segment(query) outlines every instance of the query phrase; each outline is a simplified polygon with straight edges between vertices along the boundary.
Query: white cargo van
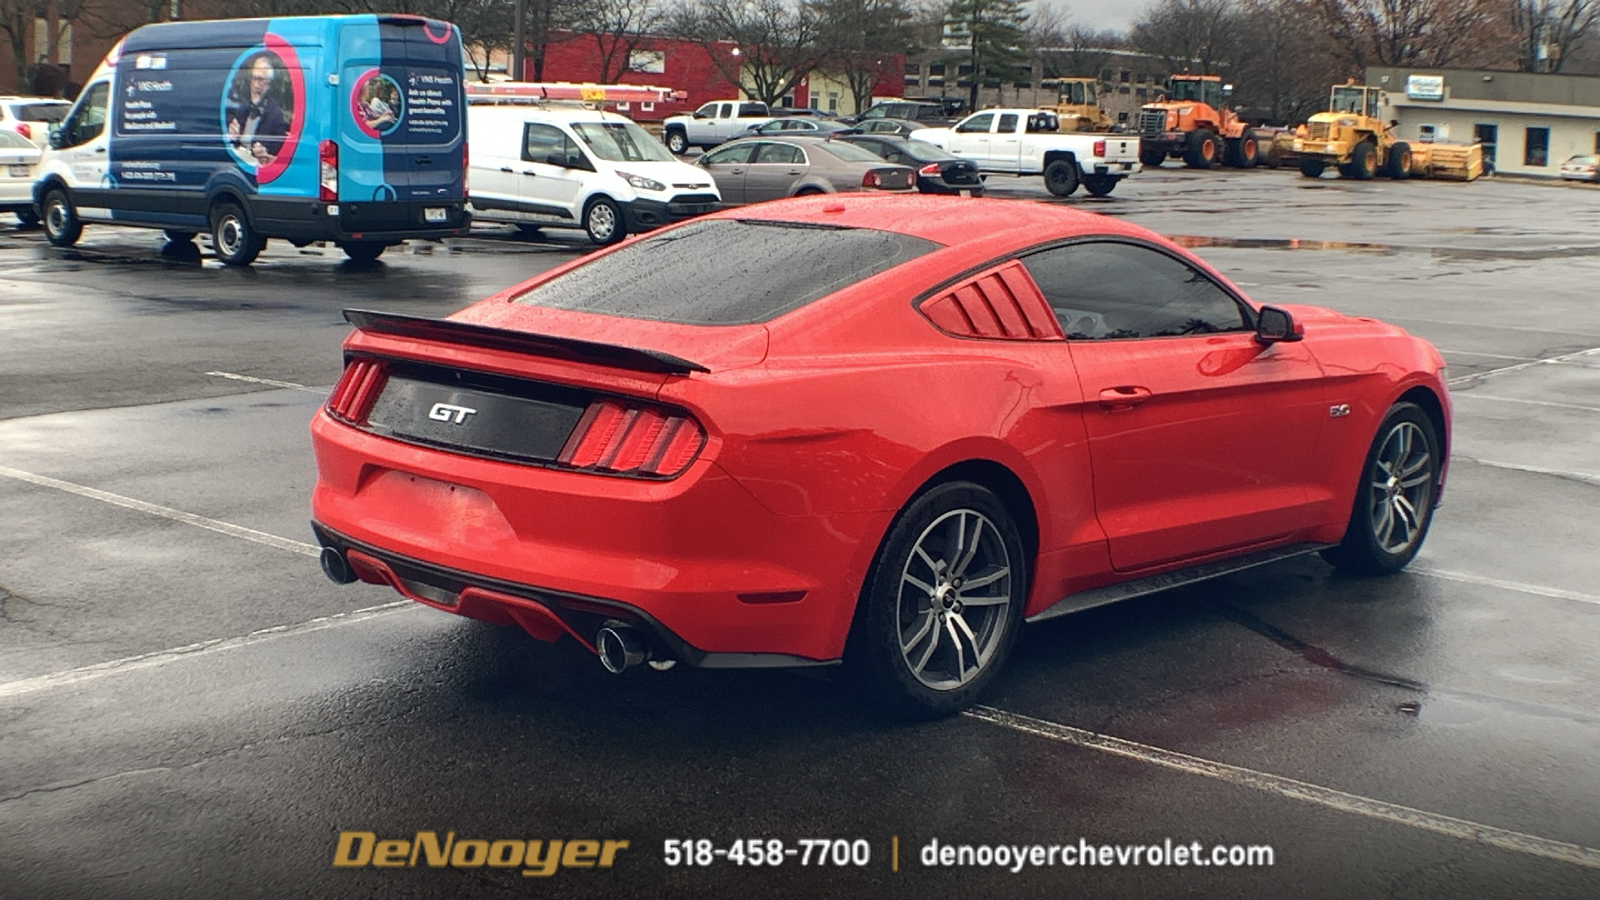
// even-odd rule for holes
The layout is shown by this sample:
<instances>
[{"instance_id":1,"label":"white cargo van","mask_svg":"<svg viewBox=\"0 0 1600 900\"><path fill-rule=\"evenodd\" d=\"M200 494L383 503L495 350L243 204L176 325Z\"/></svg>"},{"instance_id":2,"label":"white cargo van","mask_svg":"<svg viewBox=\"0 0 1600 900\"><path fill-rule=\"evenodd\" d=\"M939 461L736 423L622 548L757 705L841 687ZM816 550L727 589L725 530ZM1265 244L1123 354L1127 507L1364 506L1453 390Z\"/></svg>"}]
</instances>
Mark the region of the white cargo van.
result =
<instances>
[{"instance_id":1,"label":"white cargo van","mask_svg":"<svg viewBox=\"0 0 1600 900\"><path fill-rule=\"evenodd\" d=\"M676 160L659 141L626 116L577 106L479 105L469 106L469 128L473 138L469 151L469 197L475 222L511 222L530 235L545 227L582 228L595 244L611 244L627 236L719 209L722 197L706 171Z\"/></svg>"}]
</instances>

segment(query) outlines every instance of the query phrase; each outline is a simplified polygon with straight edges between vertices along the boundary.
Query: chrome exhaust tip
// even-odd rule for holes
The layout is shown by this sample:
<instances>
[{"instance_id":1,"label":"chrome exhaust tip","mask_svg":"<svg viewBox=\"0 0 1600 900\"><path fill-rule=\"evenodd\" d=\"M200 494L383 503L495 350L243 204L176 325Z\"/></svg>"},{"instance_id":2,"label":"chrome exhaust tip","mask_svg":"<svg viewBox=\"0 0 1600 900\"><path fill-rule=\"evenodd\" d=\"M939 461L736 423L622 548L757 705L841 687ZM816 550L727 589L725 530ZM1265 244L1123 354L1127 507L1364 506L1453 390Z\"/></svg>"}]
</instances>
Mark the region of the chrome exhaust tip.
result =
<instances>
[{"instance_id":1,"label":"chrome exhaust tip","mask_svg":"<svg viewBox=\"0 0 1600 900\"><path fill-rule=\"evenodd\" d=\"M334 583L342 585L353 583L358 578L349 565L347 560L340 551L332 547L323 547L319 555L319 562L324 575Z\"/></svg>"},{"instance_id":2,"label":"chrome exhaust tip","mask_svg":"<svg viewBox=\"0 0 1600 900\"><path fill-rule=\"evenodd\" d=\"M619 674L646 661L649 655L649 648L644 636L631 627L621 624L603 626L596 635L595 645L600 661L608 672Z\"/></svg>"}]
</instances>

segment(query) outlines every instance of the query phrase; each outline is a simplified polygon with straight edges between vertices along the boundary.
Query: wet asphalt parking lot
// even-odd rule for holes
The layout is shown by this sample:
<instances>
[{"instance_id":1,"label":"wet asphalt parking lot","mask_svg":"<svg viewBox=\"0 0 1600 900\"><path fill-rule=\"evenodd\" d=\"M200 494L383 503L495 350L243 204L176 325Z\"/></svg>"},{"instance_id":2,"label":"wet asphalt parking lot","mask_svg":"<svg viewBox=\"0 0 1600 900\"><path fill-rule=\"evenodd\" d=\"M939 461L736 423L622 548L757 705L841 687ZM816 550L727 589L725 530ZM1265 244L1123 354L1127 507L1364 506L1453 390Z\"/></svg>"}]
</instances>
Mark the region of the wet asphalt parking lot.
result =
<instances>
[{"instance_id":1,"label":"wet asphalt parking lot","mask_svg":"<svg viewBox=\"0 0 1600 900\"><path fill-rule=\"evenodd\" d=\"M1435 342L1449 362L1457 417L1449 487L1426 547L1408 572L1381 581L1342 578L1309 557L1029 627L984 705L961 717L916 727L883 722L825 674L684 671L615 678L579 651L425 609L374 586L335 587L318 572L307 520L313 469L306 425L338 374L347 305L439 316L584 251L574 234L535 244L489 228L461 241L395 248L375 267L350 266L338 252L273 245L253 270L163 254L158 233L91 226L76 250L51 250L36 231L0 233L0 897L1014 897L1595 898L1600 886L1600 190L1502 179L1475 183L1306 181L1293 171L1192 173L1168 168L1127 181L1109 201L1067 201L1178 236L1262 301L1318 304L1393 321ZM612 865L529 878L517 868L333 868L341 831L393 839L628 840ZM926 867L923 849L940 844L1077 844L1271 845L1273 866ZM705 838L724 849L740 838L867 841L868 865L666 866L663 840ZM996 196L1045 197L1037 182L992 178Z\"/></svg>"}]
</instances>

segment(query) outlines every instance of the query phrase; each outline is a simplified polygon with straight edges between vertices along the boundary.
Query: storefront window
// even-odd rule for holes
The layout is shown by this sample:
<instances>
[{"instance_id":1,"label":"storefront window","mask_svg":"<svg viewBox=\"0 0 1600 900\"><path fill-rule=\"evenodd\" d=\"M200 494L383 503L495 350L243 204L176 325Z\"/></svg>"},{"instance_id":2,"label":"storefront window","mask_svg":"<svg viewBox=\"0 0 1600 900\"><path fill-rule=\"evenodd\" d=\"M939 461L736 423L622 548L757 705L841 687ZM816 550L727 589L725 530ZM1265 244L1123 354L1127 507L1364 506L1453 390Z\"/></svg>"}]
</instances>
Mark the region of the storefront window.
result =
<instances>
[{"instance_id":1,"label":"storefront window","mask_svg":"<svg viewBox=\"0 0 1600 900\"><path fill-rule=\"evenodd\" d=\"M1531 127L1526 129L1524 165L1543 167L1549 164L1548 155L1549 129L1542 127Z\"/></svg>"}]
</instances>

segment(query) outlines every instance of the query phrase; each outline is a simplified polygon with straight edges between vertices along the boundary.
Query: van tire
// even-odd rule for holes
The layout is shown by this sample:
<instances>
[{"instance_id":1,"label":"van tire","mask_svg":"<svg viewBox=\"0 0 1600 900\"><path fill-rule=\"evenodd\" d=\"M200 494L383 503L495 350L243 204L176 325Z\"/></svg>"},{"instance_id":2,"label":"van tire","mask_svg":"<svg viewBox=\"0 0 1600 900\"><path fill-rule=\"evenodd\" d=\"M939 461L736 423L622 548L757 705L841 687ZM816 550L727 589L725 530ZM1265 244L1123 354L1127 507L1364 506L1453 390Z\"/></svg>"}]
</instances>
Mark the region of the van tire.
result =
<instances>
[{"instance_id":1,"label":"van tire","mask_svg":"<svg viewBox=\"0 0 1600 900\"><path fill-rule=\"evenodd\" d=\"M337 243L351 261L358 262L371 262L377 260L389 245L380 242L370 241L350 241Z\"/></svg>"},{"instance_id":2,"label":"van tire","mask_svg":"<svg viewBox=\"0 0 1600 900\"><path fill-rule=\"evenodd\" d=\"M626 236L626 226L620 210L612 200L602 195L592 199L585 208L583 219L584 228L590 240L597 245L604 246L618 242Z\"/></svg>"},{"instance_id":3,"label":"van tire","mask_svg":"<svg viewBox=\"0 0 1600 900\"><path fill-rule=\"evenodd\" d=\"M243 209L234 202L222 202L213 206L210 218L214 255L226 266L248 266L255 260L264 247L265 241L258 236Z\"/></svg>"},{"instance_id":4,"label":"van tire","mask_svg":"<svg viewBox=\"0 0 1600 900\"><path fill-rule=\"evenodd\" d=\"M666 136L666 145L670 152L679 156L687 154L689 147L685 131L681 129L674 128L667 131Z\"/></svg>"},{"instance_id":5,"label":"van tire","mask_svg":"<svg viewBox=\"0 0 1600 900\"><path fill-rule=\"evenodd\" d=\"M45 235L50 244L57 247L72 247L79 239L82 232L82 223L78 218L72 203L65 190L58 187L48 191L41 206L43 213L42 219Z\"/></svg>"}]
</instances>

